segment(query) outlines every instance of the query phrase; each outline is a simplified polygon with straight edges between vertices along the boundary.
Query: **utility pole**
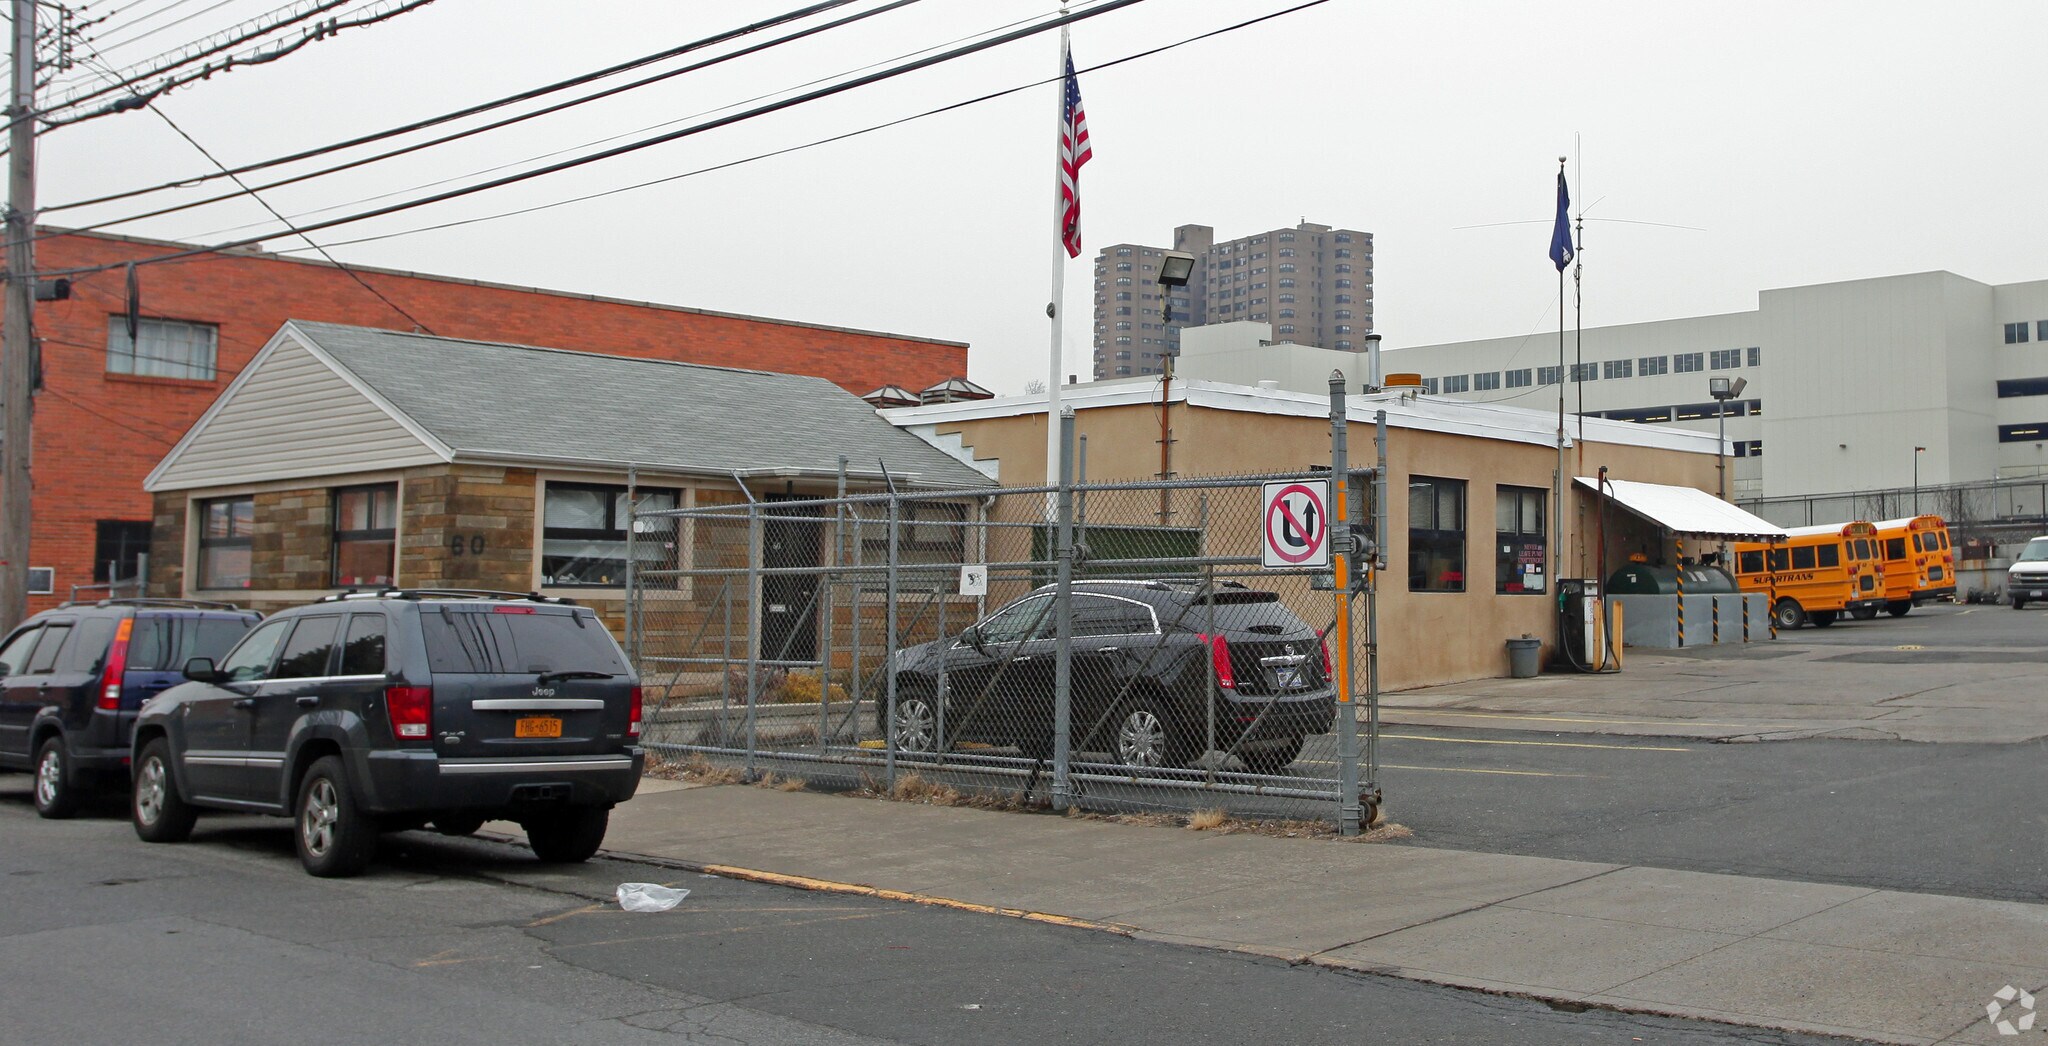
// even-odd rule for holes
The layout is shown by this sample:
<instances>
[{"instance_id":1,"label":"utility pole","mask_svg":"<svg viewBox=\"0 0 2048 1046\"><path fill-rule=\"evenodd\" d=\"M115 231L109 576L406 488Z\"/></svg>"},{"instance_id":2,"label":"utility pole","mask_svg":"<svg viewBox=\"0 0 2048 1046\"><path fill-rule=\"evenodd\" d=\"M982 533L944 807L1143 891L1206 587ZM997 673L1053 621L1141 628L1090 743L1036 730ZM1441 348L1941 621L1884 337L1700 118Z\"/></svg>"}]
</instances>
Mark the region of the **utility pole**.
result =
<instances>
[{"instance_id":1,"label":"utility pole","mask_svg":"<svg viewBox=\"0 0 2048 1046\"><path fill-rule=\"evenodd\" d=\"M35 374L33 341L35 193L35 110L37 15L35 0L12 0L13 35L12 61L13 81L9 109L9 194L5 225L8 247L4 329L0 329L0 412L4 412L4 428L0 428L0 630L12 630L26 615L30 525L31 385Z\"/></svg>"}]
</instances>

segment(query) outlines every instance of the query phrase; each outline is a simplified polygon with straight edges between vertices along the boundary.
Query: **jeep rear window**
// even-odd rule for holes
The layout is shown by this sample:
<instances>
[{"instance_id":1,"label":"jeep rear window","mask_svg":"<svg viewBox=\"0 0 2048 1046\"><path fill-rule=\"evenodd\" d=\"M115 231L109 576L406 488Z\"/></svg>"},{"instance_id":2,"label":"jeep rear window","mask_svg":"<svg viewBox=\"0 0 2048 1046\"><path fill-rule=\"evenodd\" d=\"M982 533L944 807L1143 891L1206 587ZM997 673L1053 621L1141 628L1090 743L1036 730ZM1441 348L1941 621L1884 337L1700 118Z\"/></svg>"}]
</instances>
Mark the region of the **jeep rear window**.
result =
<instances>
[{"instance_id":1,"label":"jeep rear window","mask_svg":"<svg viewBox=\"0 0 2048 1046\"><path fill-rule=\"evenodd\" d=\"M628 670L608 631L594 617L578 613L495 613L486 608L423 608L421 616L430 669L436 673L512 674L570 671L594 671L623 676Z\"/></svg>"},{"instance_id":2,"label":"jeep rear window","mask_svg":"<svg viewBox=\"0 0 2048 1046\"><path fill-rule=\"evenodd\" d=\"M127 665L128 671L174 671L180 669L193 657L205 657L219 663L223 657L254 625L254 621L236 618L176 618L165 616L137 616L131 636Z\"/></svg>"}]
</instances>

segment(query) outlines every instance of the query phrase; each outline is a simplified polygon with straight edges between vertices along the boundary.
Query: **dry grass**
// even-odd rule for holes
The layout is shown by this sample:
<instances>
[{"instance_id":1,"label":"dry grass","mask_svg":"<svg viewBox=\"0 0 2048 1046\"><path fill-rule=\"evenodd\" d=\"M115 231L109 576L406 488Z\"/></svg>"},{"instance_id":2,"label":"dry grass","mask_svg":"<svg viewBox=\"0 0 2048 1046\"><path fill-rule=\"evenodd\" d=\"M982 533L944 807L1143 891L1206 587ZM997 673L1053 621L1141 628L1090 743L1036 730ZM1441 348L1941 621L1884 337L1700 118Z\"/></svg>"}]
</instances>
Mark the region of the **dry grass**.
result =
<instances>
[{"instance_id":1,"label":"dry grass","mask_svg":"<svg viewBox=\"0 0 2048 1046\"><path fill-rule=\"evenodd\" d=\"M1005 811L1023 811L1044 809L1045 804L1022 792L1001 794L962 791L944 783L931 781L911 770L898 774L894 789L886 788L872 776L863 773L860 786L848 794L854 797L914 803L925 805Z\"/></svg>"},{"instance_id":2,"label":"dry grass","mask_svg":"<svg viewBox=\"0 0 2048 1046\"><path fill-rule=\"evenodd\" d=\"M1229 820L1228 814L1219 807L1194 811L1186 818L1186 829L1197 831L1207 831L1222 828Z\"/></svg>"},{"instance_id":3,"label":"dry grass","mask_svg":"<svg viewBox=\"0 0 2048 1046\"><path fill-rule=\"evenodd\" d=\"M786 792L796 792L803 791L809 786L806 779L792 775L780 775L771 771L763 774L753 782L755 787Z\"/></svg>"},{"instance_id":4,"label":"dry grass","mask_svg":"<svg viewBox=\"0 0 2048 1046\"><path fill-rule=\"evenodd\" d=\"M1333 823L1321 821L1279 820L1233 820L1221 809L1200 810L1188 815L1158 812L1117 814L1086 813L1075 808L1068 811L1068 817L1139 827L1179 828L1212 832L1219 835L1248 834L1280 838L1300 838L1349 842L1378 843L1410 838L1414 833L1405 826L1389 822L1382 816L1368 829L1356 836L1344 837Z\"/></svg>"}]
</instances>

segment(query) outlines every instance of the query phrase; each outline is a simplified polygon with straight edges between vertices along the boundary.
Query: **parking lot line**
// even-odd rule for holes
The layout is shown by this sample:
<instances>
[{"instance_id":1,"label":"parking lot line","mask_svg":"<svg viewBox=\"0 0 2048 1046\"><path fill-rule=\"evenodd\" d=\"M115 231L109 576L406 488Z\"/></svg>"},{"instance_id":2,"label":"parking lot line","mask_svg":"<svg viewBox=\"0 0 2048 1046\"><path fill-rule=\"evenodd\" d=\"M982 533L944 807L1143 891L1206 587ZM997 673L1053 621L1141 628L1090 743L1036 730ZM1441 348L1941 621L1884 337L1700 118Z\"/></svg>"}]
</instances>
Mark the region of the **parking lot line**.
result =
<instances>
[{"instance_id":1,"label":"parking lot line","mask_svg":"<svg viewBox=\"0 0 2048 1046\"><path fill-rule=\"evenodd\" d=\"M1436 716L1575 723L1627 725L1665 725L1705 727L1739 728L1749 724L1725 723L1675 719L1665 720L1643 720L1600 718L1576 718L1560 716L1448 711L1415 706L1401 706L1381 705L1382 712L1400 712Z\"/></svg>"},{"instance_id":2,"label":"parking lot line","mask_svg":"<svg viewBox=\"0 0 2048 1046\"><path fill-rule=\"evenodd\" d=\"M1382 738L1461 744L1483 744L1617 750L1651 752L1691 752L1691 747L1604 744L1592 743L1439 737L1438 736L1383 733Z\"/></svg>"}]
</instances>

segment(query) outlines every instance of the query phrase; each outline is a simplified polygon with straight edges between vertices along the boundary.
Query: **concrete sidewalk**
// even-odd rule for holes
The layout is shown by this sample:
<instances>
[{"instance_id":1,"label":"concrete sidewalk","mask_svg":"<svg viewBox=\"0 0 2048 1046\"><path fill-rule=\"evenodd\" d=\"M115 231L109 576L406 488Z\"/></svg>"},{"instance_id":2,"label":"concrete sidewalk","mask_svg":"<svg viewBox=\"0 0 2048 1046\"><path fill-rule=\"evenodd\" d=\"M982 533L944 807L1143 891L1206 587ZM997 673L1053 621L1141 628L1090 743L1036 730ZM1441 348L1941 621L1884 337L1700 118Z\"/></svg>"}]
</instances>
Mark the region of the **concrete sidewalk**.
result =
<instances>
[{"instance_id":1,"label":"concrete sidewalk","mask_svg":"<svg viewBox=\"0 0 2048 1046\"><path fill-rule=\"evenodd\" d=\"M690 787L650 779L639 797L615 810L606 848L728 874L755 872L848 884L1092 923L1140 938L1262 955L1453 985L1625 1009L1908 1043L2007 1043L1986 1018L1986 1004L2007 984L2035 993L2048 992L2048 907L1837 886L1426 848L1153 828L1043 815L986 812L736 786Z\"/></svg>"}]
</instances>

